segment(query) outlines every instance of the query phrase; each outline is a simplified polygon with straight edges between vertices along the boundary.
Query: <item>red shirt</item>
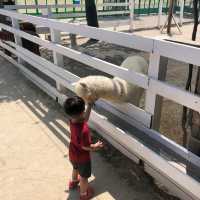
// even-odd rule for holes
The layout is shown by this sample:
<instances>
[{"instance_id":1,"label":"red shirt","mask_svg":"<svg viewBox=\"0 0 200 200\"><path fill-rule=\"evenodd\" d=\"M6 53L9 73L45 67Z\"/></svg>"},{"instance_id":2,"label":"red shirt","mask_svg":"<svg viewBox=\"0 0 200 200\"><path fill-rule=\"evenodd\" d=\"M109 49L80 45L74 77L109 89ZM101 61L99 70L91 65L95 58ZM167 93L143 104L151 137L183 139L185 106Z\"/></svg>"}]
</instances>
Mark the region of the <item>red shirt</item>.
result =
<instances>
[{"instance_id":1,"label":"red shirt","mask_svg":"<svg viewBox=\"0 0 200 200\"><path fill-rule=\"evenodd\" d=\"M88 126L86 122L74 123L70 121L71 141L70 140L69 151L69 157L70 161L77 163L84 163L90 161L90 152L82 149L83 146L88 147L89 147L91 143L91 139L90 132Z\"/></svg>"}]
</instances>

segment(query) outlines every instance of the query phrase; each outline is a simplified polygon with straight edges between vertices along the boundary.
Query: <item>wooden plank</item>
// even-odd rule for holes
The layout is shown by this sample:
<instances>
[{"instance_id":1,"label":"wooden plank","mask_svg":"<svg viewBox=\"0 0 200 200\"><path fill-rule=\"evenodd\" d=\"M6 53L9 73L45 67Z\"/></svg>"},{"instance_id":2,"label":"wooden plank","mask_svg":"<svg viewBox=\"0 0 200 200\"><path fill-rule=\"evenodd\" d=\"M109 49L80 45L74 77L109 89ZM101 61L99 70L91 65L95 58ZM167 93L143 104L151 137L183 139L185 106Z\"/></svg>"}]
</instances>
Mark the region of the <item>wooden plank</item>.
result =
<instances>
[{"instance_id":1,"label":"wooden plank","mask_svg":"<svg viewBox=\"0 0 200 200\"><path fill-rule=\"evenodd\" d=\"M173 42L173 43L177 43L189 46L191 46L195 47L200 48L200 43L198 41L194 41L187 39L182 39L184 38L180 39L182 38L178 39L168 38L162 38L166 41Z\"/></svg>"},{"instance_id":2,"label":"wooden plank","mask_svg":"<svg viewBox=\"0 0 200 200\"><path fill-rule=\"evenodd\" d=\"M181 162L185 163L189 162L193 165L200 168L200 157L199 157L186 149L180 145L173 141L156 131L152 129L148 129L148 128L140 126L141 127L136 127L144 133L144 137L148 137L152 139L151 140L156 142L158 146L160 146L161 149L170 155L173 156Z\"/></svg>"},{"instance_id":3,"label":"wooden plank","mask_svg":"<svg viewBox=\"0 0 200 200\"><path fill-rule=\"evenodd\" d=\"M0 50L0 56L4 57L6 59L17 67L25 74L29 77L26 78L30 79L39 87L50 96L54 99L56 100L56 98L59 94L56 90L56 89L51 86L45 81L41 79L36 75L29 70L25 68L22 64L18 63L10 57L6 55L2 52Z\"/></svg>"},{"instance_id":4,"label":"wooden plank","mask_svg":"<svg viewBox=\"0 0 200 200\"><path fill-rule=\"evenodd\" d=\"M14 34L14 39L16 44L20 46L22 46L22 41L20 37L18 36L20 35ZM19 23L17 19L11 18L12 22L12 24L13 28L18 29L19 29ZM18 62L20 63L24 62L19 58L18 57Z\"/></svg>"},{"instance_id":5,"label":"wooden plank","mask_svg":"<svg viewBox=\"0 0 200 200\"><path fill-rule=\"evenodd\" d=\"M164 97L156 95L155 106L154 114L152 118L152 121L151 128L157 130L161 129L160 128L161 114L162 110L163 98ZM168 62L168 58L164 57L160 57L159 71L158 76L158 80L165 80L166 78L167 66Z\"/></svg>"},{"instance_id":6,"label":"wooden plank","mask_svg":"<svg viewBox=\"0 0 200 200\"><path fill-rule=\"evenodd\" d=\"M3 48L4 48L16 55L25 61L39 70L53 79L60 82L60 83L64 84L70 88L70 87L73 88L71 84L71 82L70 82L65 78L60 77L60 76L55 73L54 73L50 70L42 65L34 59L32 59L29 57L25 55L21 52L19 52L5 44L4 45L1 41L0 44Z\"/></svg>"},{"instance_id":7,"label":"wooden plank","mask_svg":"<svg viewBox=\"0 0 200 200\"><path fill-rule=\"evenodd\" d=\"M159 66L160 60L160 56L157 52L157 54L153 53L150 54L149 65L148 72L148 76L152 78L156 78L156 79L158 78ZM149 87L146 92L145 105L145 110L151 114L154 115L155 107L156 98L156 94L152 92L152 89L151 91Z\"/></svg>"},{"instance_id":8,"label":"wooden plank","mask_svg":"<svg viewBox=\"0 0 200 200\"><path fill-rule=\"evenodd\" d=\"M134 30L134 26L133 28L134 24L134 9L135 5L134 4L134 0L132 0L129 2L129 6L130 12L129 10L130 14L130 23L129 30L132 31Z\"/></svg>"},{"instance_id":9,"label":"wooden plank","mask_svg":"<svg viewBox=\"0 0 200 200\"><path fill-rule=\"evenodd\" d=\"M98 130L96 131L102 135L103 133L103 137L118 150L126 156L137 164L141 163L140 162L140 159L135 155L128 150L122 145L121 145L119 141L114 138L110 136L109 132L105 132L107 131L98 124L90 121L89 124L93 129ZM104 116L102 116L96 113L98 117L104 119Z\"/></svg>"},{"instance_id":10,"label":"wooden plank","mask_svg":"<svg viewBox=\"0 0 200 200\"><path fill-rule=\"evenodd\" d=\"M155 40L154 52L157 53L158 53L163 56L166 57L178 60L184 62L193 64L197 66L200 66L200 61L199 57L200 53L200 48L189 46L182 44L175 43L167 41Z\"/></svg>"},{"instance_id":11,"label":"wooden plank","mask_svg":"<svg viewBox=\"0 0 200 200\"><path fill-rule=\"evenodd\" d=\"M64 85L65 85L70 88L73 89L73 86L70 84L74 81L76 81L80 78L78 77L63 69L63 70L57 66L43 58L40 58L42 57L36 55L21 47L18 47L20 51L16 51L16 50L3 43L0 40L0 45L4 48L8 50L14 54L18 56L27 62L35 67L39 70L52 78L57 81L58 81ZM12 45L15 47L17 46L13 44L10 42L8 43Z\"/></svg>"},{"instance_id":12,"label":"wooden plank","mask_svg":"<svg viewBox=\"0 0 200 200\"><path fill-rule=\"evenodd\" d=\"M151 118L151 114L150 114L144 110L131 104L124 104L126 105L120 104L114 104L119 111L122 112L126 113L126 115L131 117L135 120L139 122L145 126L150 128Z\"/></svg>"},{"instance_id":13,"label":"wooden plank","mask_svg":"<svg viewBox=\"0 0 200 200\"><path fill-rule=\"evenodd\" d=\"M41 27L43 26L37 26L36 29L37 34L45 34L50 33L50 31L48 27L43 27L45 26Z\"/></svg>"},{"instance_id":14,"label":"wooden plank","mask_svg":"<svg viewBox=\"0 0 200 200\"><path fill-rule=\"evenodd\" d=\"M150 115L143 110L137 107L130 104L113 104L107 101L103 101L101 100L96 103L97 106L100 106L105 109L109 111L113 114L135 127L140 128L138 127L144 126L150 128L151 119L151 115Z\"/></svg>"},{"instance_id":15,"label":"wooden plank","mask_svg":"<svg viewBox=\"0 0 200 200\"><path fill-rule=\"evenodd\" d=\"M152 51L153 43L153 39L143 37L121 32L115 32L99 28L91 27L84 25L79 25L71 23L67 23L59 22L55 20L38 17L22 14L14 12L1 9L0 8L0 13L3 15L10 16L14 18L26 21L42 26L49 26L47 27L52 28L65 32L69 32L74 34L78 34L83 36L92 38L110 43L111 43L131 48L141 50L146 52L150 52Z\"/></svg>"},{"instance_id":16,"label":"wooden plank","mask_svg":"<svg viewBox=\"0 0 200 200\"><path fill-rule=\"evenodd\" d=\"M195 95L182 89L160 81L156 80L150 79L149 84L149 89L154 93L162 96L166 98L174 101L180 104L197 111L200 112L200 97L197 95Z\"/></svg>"},{"instance_id":17,"label":"wooden plank","mask_svg":"<svg viewBox=\"0 0 200 200\"><path fill-rule=\"evenodd\" d=\"M194 200L194 198L193 198L189 195L183 190L181 189L183 188L178 187L172 182L165 177L162 176L159 172L152 168L148 165L145 162L144 166L144 170L151 176L155 178L153 179L155 179L157 184L160 185L161 185L161 189L162 189L164 185L165 188L164 191L166 188L171 195L179 197L182 200ZM197 200L197 198L195 199Z\"/></svg>"},{"instance_id":18,"label":"wooden plank","mask_svg":"<svg viewBox=\"0 0 200 200\"><path fill-rule=\"evenodd\" d=\"M147 89L148 85L148 78L146 75L131 71L131 73L130 74L129 70L113 64L107 62L91 56L82 53L66 47L56 44L50 42L31 35L22 31L17 30L5 25L1 24L0 23L0 27L4 28L4 29L21 36L40 45L63 55L71 58L85 64L95 68L101 71L103 71L114 76L117 76L128 81L141 87L145 89Z\"/></svg>"},{"instance_id":19,"label":"wooden plank","mask_svg":"<svg viewBox=\"0 0 200 200\"><path fill-rule=\"evenodd\" d=\"M50 28L52 29L50 29L51 41L58 44L61 43L61 35L60 31ZM53 60L55 65L63 67L61 66L64 66L63 56L60 54L54 51L53 52Z\"/></svg>"},{"instance_id":20,"label":"wooden plank","mask_svg":"<svg viewBox=\"0 0 200 200\"><path fill-rule=\"evenodd\" d=\"M154 130L159 130L160 124L161 113L162 107L162 102L163 98L160 96L159 96L149 88L148 88L146 92L145 106L145 110L153 115L152 117L152 121L151 128L156 129ZM168 59L164 57L162 57L158 54L157 53L154 53L150 54L150 60L148 72L149 77L155 79L161 80L165 80L167 68Z\"/></svg>"},{"instance_id":21,"label":"wooden plank","mask_svg":"<svg viewBox=\"0 0 200 200\"><path fill-rule=\"evenodd\" d=\"M52 14L51 7L47 6L46 8L41 9L42 18L43 17L51 18Z\"/></svg>"}]
</instances>

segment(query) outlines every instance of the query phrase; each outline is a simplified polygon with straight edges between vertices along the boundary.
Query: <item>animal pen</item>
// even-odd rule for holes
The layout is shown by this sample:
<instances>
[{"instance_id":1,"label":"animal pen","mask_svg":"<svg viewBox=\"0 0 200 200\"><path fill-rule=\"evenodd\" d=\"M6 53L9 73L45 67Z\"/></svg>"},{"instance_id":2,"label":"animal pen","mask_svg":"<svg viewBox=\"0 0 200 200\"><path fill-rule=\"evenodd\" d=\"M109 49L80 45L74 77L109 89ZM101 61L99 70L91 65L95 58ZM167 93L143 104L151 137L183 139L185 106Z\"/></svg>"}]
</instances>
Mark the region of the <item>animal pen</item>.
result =
<instances>
[{"instance_id":1,"label":"animal pen","mask_svg":"<svg viewBox=\"0 0 200 200\"><path fill-rule=\"evenodd\" d=\"M0 24L1 28L14 34L16 43L0 41L0 46L17 56L17 60L0 51L0 55L12 63L22 71L26 77L32 81L60 104L62 104L67 97L67 90L73 91L73 87L72 83L78 81L80 77L64 69L63 56L65 56L103 72L113 76L117 76L141 87L146 90L144 110L131 104L114 104L100 99L96 104L96 108L92 112L90 122L90 126L94 129L120 151L135 162L144 165L144 170L158 181L167 187L172 194L186 200L200 200L200 158L174 142L162 135L156 130L159 125L159 121L162 101L162 97L164 97L194 110L200 112L200 97L184 90L167 83L164 81L167 68L167 63L168 59L175 59L184 62L200 66L200 49L195 46L189 46L159 39L146 38L126 33L115 32L76 24L59 22L55 20L51 19L27 15L3 9L0 9L0 14L11 18L12 22L12 27L4 24ZM60 45L61 37L61 32L83 36L145 52L149 54L149 64L148 75L138 73L130 72L126 69L70 48ZM50 30L51 41L47 41L19 30L19 21L29 22L39 27L46 27ZM21 38L24 38L37 44L49 50L53 51L53 63L25 49L21 45ZM43 76L29 69L24 62L24 61L39 71ZM49 83L47 79L44 75L53 81L54 84ZM114 119L114 121L109 117L111 114Z\"/></svg>"}]
</instances>

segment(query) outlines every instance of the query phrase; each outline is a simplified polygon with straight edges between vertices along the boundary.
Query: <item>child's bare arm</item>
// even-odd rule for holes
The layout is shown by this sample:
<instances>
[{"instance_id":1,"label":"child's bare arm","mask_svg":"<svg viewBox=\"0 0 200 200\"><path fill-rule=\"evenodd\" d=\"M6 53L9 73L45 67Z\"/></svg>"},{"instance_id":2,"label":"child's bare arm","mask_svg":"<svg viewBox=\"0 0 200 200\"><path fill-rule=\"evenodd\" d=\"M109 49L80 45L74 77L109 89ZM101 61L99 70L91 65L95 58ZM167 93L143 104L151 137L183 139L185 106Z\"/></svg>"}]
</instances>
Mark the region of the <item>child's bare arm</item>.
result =
<instances>
[{"instance_id":1,"label":"child's bare arm","mask_svg":"<svg viewBox=\"0 0 200 200\"><path fill-rule=\"evenodd\" d=\"M81 148L87 151L95 151L101 149L103 147L103 143L100 141L96 142L98 143L92 144L88 147L84 147L84 146Z\"/></svg>"},{"instance_id":2,"label":"child's bare arm","mask_svg":"<svg viewBox=\"0 0 200 200\"><path fill-rule=\"evenodd\" d=\"M89 102L87 106L86 110L84 114L84 120L87 121L89 120L90 115L92 107L94 104L93 102Z\"/></svg>"}]
</instances>

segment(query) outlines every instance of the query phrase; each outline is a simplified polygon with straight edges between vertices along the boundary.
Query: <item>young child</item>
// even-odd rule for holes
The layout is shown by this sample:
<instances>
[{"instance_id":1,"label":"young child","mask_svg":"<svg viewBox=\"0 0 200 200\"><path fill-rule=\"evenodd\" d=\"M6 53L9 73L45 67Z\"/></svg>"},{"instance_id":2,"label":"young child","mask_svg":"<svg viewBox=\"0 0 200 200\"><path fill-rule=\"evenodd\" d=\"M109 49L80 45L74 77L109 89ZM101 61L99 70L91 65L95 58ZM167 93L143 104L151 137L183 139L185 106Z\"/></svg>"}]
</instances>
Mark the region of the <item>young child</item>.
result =
<instances>
[{"instance_id":1,"label":"young child","mask_svg":"<svg viewBox=\"0 0 200 200\"><path fill-rule=\"evenodd\" d=\"M103 143L99 141L93 145L91 142L91 138L90 133L87 122L89 118L92 107L94 103L92 102L88 103L86 111L85 108L85 103L83 99L77 96L69 98L65 101L64 105L64 109L66 113L70 118L70 131L71 133L69 149L69 159L72 164L73 168L72 175L72 179L69 183L69 189L73 189L77 187L80 180L80 200L88 200L92 197L94 192L92 188L88 185L88 179L91 175L91 163L90 152L95 151L103 147Z\"/></svg>"}]
</instances>

